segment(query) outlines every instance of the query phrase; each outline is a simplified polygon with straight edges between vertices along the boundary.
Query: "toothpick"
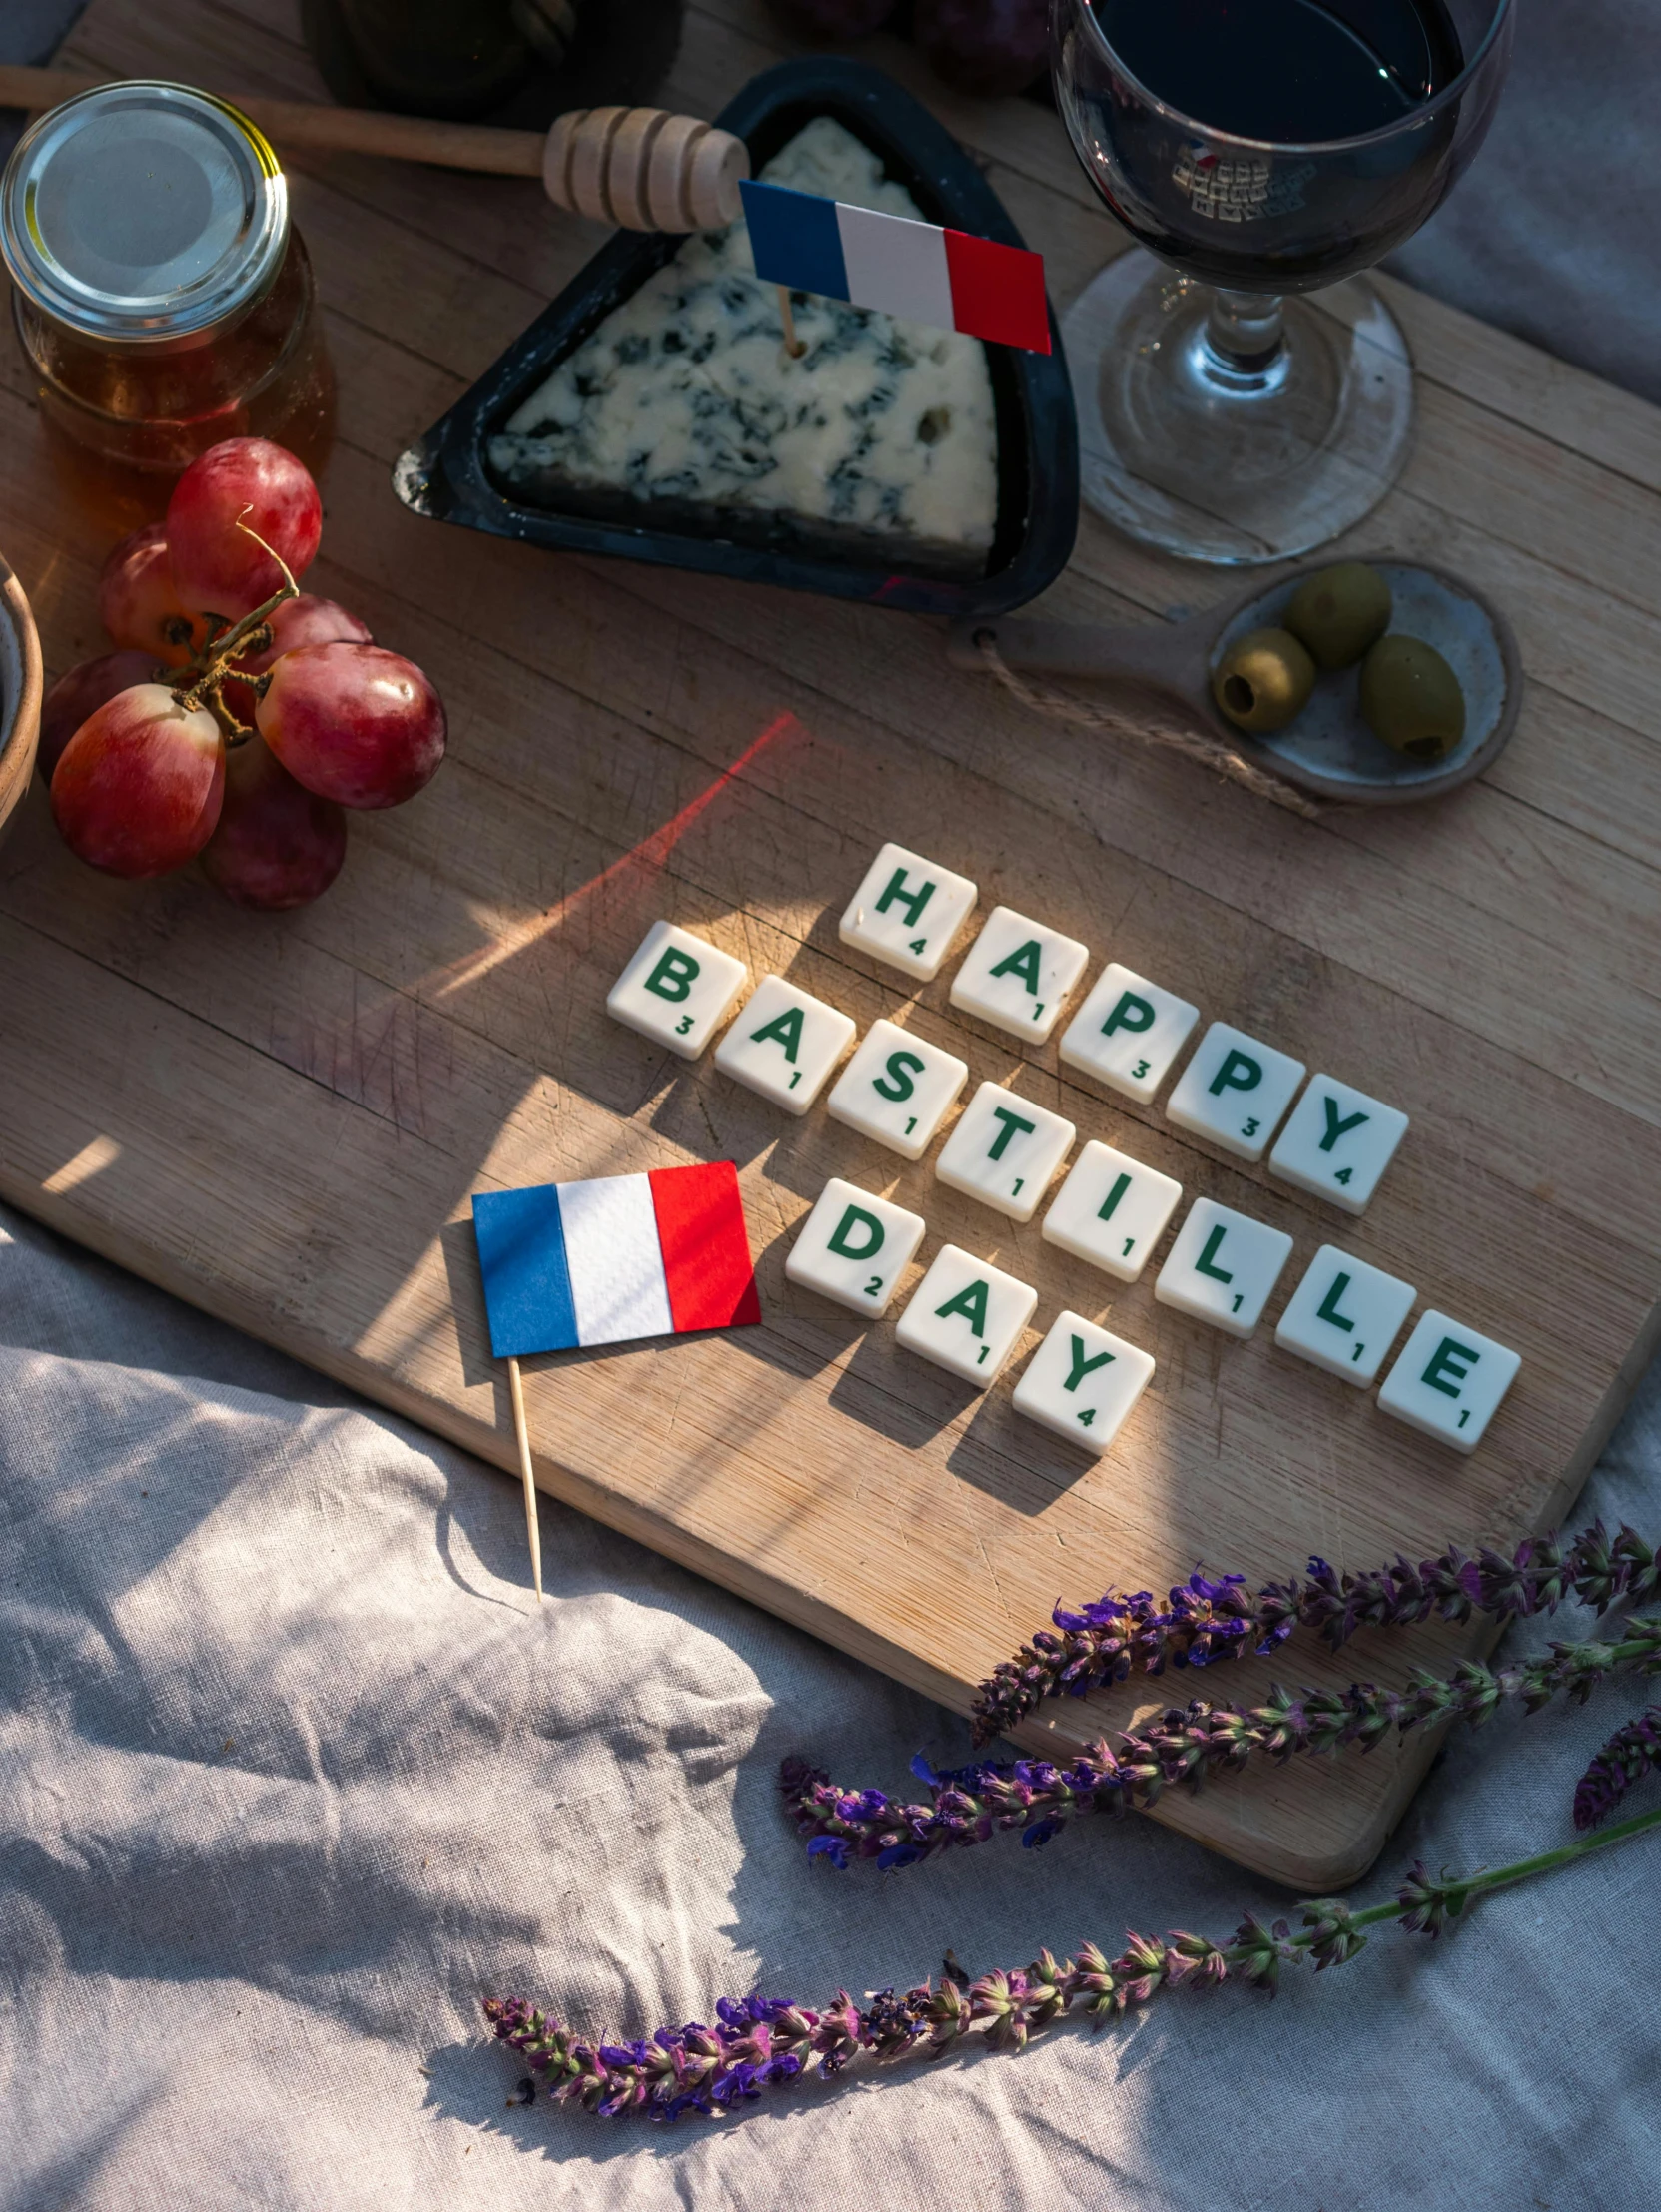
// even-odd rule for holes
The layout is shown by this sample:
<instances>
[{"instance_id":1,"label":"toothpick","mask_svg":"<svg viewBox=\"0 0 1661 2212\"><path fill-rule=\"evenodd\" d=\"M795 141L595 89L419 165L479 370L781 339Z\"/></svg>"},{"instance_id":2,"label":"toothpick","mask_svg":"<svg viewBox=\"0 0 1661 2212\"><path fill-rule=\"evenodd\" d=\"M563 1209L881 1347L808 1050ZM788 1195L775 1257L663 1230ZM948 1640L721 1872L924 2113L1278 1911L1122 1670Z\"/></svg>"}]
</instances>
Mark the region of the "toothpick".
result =
<instances>
[{"instance_id":1,"label":"toothpick","mask_svg":"<svg viewBox=\"0 0 1661 2212\"><path fill-rule=\"evenodd\" d=\"M507 1359L511 1403L523 1485L528 1539L535 1592L539 1605L543 1600L538 1510L519 1360L510 1354Z\"/></svg>"},{"instance_id":2,"label":"toothpick","mask_svg":"<svg viewBox=\"0 0 1661 2212\"><path fill-rule=\"evenodd\" d=\"M789 289L781 284L777 288L786 350L791 358L798 359L805 355L807 348L805 343L799 339L795 327Z\"/></svg>"}]
</instances>

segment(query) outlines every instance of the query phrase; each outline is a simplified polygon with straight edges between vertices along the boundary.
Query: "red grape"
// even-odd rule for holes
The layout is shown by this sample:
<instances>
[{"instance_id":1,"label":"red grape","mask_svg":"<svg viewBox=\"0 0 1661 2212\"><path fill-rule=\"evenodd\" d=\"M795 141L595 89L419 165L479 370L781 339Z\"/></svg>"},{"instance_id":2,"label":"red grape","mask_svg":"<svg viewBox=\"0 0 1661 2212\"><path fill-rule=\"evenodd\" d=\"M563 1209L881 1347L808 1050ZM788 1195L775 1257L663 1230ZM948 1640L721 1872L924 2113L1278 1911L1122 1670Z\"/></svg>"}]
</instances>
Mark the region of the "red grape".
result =
<instances>
[{"instance_id":1,"label":"red grape","mask_svg":"<svg viewBox=\"0 0 1661 2212\"><path fill-rule=\"evenodd\" d=\"M273 666L271 684L255 712L259 731L290 773L310 790L352 808L379 809L399 805L422 788L436 771L444 752L446 729L443 708L423 672L403 657L371 644L339 642L304 645L283 654Z\"/></svg>"},{"instance_id":2,"label":"red grape","mask_svg":"<svg viewBox=\"0 0 1661 2212\"><path fill-rule=\"evenodd\" d=\"M142 683L122 691L93 712L72 737L53 771L51 805L60 833L81 859L115 876L144 877L165 873L195 858L216 827L223 795L225 752L219 725L207 710L182 708L164 684Z\"/></svg>"},{"instance_id":3,"label":"red grape","mask_svg":"<svg viewBox=\"0 0 1661 2212\"><path fill-rule=\"evenodd\" d=\"M59 759L78 729L96 709L122 691L150 680L156 672L155 654L127 649L82 662L63 675L48 693L43 704L36 762L45 781L50 784Z\"/></svg>"},{"instance_id":4,"label":"red grape","mask_svg":"<svg viewBox=\"0 0 1661 2212\"><path fill-rule=\"evenodd\" d=\"M795 29L831 39L847 39L863 36L876 30L895 12L899 0L773 0L774 11Z\"/></svg>"},{"instance_id":5,"label":"red grape","mask_svg":"<svg viewBox=\"0 0 1661 2212\"><path fill-rule=\"evenodd\" d=\"M284 768L257 735L229 751L224 798L218 826L202 853L204 871L216 888L237 905L268 911L288 910L311 903L330 887L344 863L347 835L346 815L340 806L303 788Z\"/></svg>"},{"instance_id":6,"label":"red grape","mask_svg":"<svg viewBox=\"0 0 1661 2212\"><path fill-rule=\"evenodd\" d=\"M135 531L115 546L102 566L98 593L100 618L115 645L145 651L155 663L181 667L192 658L206 630L202 622L188 613L177 592L169 557L168 539L163 524L154 523Z\"/></svg>"},{"instance_id":7,"label":"red grape","mask_svg":"<svg viewBox=\"0 0 1661 2212\"><path fill-rule=\"evenodd\" d=\"M283 578L275 562L237 525L240 518L281 556L297 579L316 556L321 536L322 506L316 483L300 459L269 440L245 437L225 440L206 451L185 472L174 489L167 512L166 531L175 580L184 603L195 611L219 613L234 620L253 610L281 588Z\"/></svg>"},{"instance_id":8,"label":"red grape","mask_svg":"<svg viewBox=\"0 0 1661 2212\"><path fill-rule=\"evenodd\" d=\"M332 600L304 594L282 603L268 619L274 637L270 647L258 653L239 655L234 665L238 670L255 676L270 668L282 654L304 644L340 642L374 643L371 631L359 618ZM231 712L245 725L254 721L256 697L247 685L228 680L222 695Z\"/></svg>"},{"instance_id":9,"label":"red grape","mask_svg":"<svg viewBox=\"0 0 1661 2212\"><path fill-rule=\"evenodd\" d=\"M1048 63L1048 0L916 0L914 40L936 74L949 88L972 95L989 96L1021 93L1043 73Z\"/></svg>"}]
</instances>

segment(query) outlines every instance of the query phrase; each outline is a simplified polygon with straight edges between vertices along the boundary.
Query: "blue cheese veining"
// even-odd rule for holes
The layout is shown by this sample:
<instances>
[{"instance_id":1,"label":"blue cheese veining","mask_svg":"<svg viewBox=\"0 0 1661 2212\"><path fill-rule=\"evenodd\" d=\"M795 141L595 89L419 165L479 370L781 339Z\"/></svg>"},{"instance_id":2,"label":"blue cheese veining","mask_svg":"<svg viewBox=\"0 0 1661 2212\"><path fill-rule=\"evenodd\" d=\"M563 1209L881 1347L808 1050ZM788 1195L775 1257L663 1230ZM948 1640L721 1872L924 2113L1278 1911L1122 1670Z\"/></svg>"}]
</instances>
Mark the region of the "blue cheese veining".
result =
<instances>
[{"instance_id":1,"label":"blue cheese veining","mask_svg":"<svg viewBox=\"0 0 1661 2212\"><path fill-rule=\"evenodd\" d=\"M980 342L812 296L795 295L794 322L807 354L793 361L783 348L777 292L755 280L746 227L694 237L561 363L488 443L490 466L518 496L564 505L570 493L625 495L625 503L769 521L812 539L887 541L894 552L979 569L993 540L997 500L997 443L991 378ZM921 212L903 187L883 177L879 158L834 120L821 116L802 130L761 172L768 180L882 212L916 218Z\"/></svg>"}]
</instances>

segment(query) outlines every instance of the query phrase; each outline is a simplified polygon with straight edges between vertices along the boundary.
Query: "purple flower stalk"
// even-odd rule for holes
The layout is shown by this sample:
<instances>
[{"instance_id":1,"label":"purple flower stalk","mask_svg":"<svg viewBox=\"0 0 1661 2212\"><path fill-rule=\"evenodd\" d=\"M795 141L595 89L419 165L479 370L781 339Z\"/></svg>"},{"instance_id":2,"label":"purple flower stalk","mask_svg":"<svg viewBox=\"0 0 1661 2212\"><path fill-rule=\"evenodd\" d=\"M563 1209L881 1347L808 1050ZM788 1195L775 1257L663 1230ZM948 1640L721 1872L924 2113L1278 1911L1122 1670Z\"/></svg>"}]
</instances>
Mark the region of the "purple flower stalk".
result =
<instances>
[{"instance_id":1,"label":"purple flower stalk","mask_svg":"<svg viewBox=\"0 0 1661 2212\"><path fill-rule=\"evenodd\" d=\"M1537 1857L1467 1876L1434 1877L1418 1862L1393 1899L1358 1911L1329 1898L1303 1904L1299 1929L1247 1913L1227 1945L1178 1930L1163 1939L1132 1933L1116 1958L1088 1942L1073 1959L1059 1961L1046 1950L1024 1969L988 1971L964 1987L950 1974L906 1990L869 1993L862 2008L844 1989L821 2011L762 1995L719 2001L714 2025L694 2022L633 2041L591 2042L520 1997L487 1998L482 2008L495 2036L515 2051L555 2098L604 2116L640 2115L668 2122L688 2113L721 2117L759 2098L763 2091L809 2075L834 2076L855 2058L933 2058L968 2047L969 2037L1019 2052L1034 2035L1076 2009L1100 2027L1174 1986L1213 1988L1233 1979L1274 1995L1283 1971L1311 1959L1318 1970L1350 1960L1366 1944L1368 1927L1388 1920L1435 1936L1479 1894L1544 1871L1661 1823L1661 1807Z\"/></svg>"},{"instance_id":2,"label":"purple flower stalk","mask_svg":"<svg viewBox=\"0 0 1661 2212\"><path fill-rule=\"evenodd\" d=\"M1574 1796L1574 1825L1582 1833L1602 1824L1617 1807L1628 1789L1650 1770L1661 1768L1661 1706L1653 1706L1617 1731L1602 1748L1580 1780Z\"/></svg>"},{"instance_id":3,"label":"purple flower stalk","mask_svg":"<svg viewBox=\"0 0 1661 2212\"><path fill-rule=\"evenodd\" d=\"M1197 1790L1210 1774L1236 1771L1260 1754L1278 1761L1357 1745L1365 1752L1391 1734L1453 1718L1478 1726L1505 1702L1518 1701L1532 1714L1562 1694L1582 1703L1596 1684L1614 1671L1661 1672L1661 1616L1628 1620L1622 1643L1554 1644L1548 1653L1499 1670L1464 1661L1445 1679L1420 1672L1400 1693L1360 1683L1343 1692L1274 1687L1264 1705L1246 1711L1198 1698L1120 1736L1117 1749L1100 1740L1063 1764L1034 1758L938 1772L919 1754L912 1770L929 1789L927 1802L903 1803L878 1790L845 1791L804 1761L789 1758L781 1766L781 1788L808 1852L844 1869L856 1858L873 1859L880 1870L901 1868L947 1849L981 1843L1000 1831L1020 1829L1024 1846L1041 1846L1078 1815L1146 1810L1177 1783ZM1627 1782L1622 1780L1604 1809L1612 1807ZM1647 1757L1661 1761L1661 1741Z\"/></svg>"},{"instance_id":4,"label":"purple flower stalk","mask_svg":"<svg viewBox=\"0 0 1661 2212\"><path fill-rule=\"evenodd\" d=\"M1555 1534L1526 1540L1508 1556L1483 1547L1472 1559L1455 1545L1415 1566L1400 1555L1391 1566L1359 1573L1339 1572L1317 1557L1309 1559L1307 1579L1268 1584L1253 1595L1239 1574L1210 1579L1198 1570L1161 1604L1151 1592L1113 1592L1076 1611L1057 1605L1051 1629L1040 1631L980 1687L973 1710L976 1744L1008 1731L1049 1696L1081 1696L1139 1670L1157 1676L1168 1666L1199 1666L1272 1652L1298 1627L1316 1629L1335 1650L1362 1626L1408 1627L1434 1617L1462 1623L1478 1611L1497 1616L1551 1613L1570 1596L1602 1613L1618 1602L1638 1606L1661 1591L1661 1557L1625 1524L1612 1541L1599 1521L1564 1549Z\"/></svg>"}]
</instances>

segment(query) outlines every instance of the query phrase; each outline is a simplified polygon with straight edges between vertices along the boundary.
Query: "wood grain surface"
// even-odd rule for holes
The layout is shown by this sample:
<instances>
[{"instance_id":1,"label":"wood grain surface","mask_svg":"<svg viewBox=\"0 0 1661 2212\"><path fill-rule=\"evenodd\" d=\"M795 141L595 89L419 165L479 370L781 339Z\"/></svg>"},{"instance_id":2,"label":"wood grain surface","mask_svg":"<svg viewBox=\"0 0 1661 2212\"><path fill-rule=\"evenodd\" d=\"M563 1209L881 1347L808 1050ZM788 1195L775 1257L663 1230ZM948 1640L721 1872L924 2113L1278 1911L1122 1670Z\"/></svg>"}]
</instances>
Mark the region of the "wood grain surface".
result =
<instances>
[{"instance_id":1,"label":"wood grain surface","mask_svg":"<svg viewBox=\"0 0 1661 2212\"><path fill-rule=\"evenodd\" d=\"M1171 1582L1199 1561L1257 1577L1516 1536L1564 1513L1653 1344L1661 1285L1661 1041L1654 964L1661 864L1660 627L1653 550L1661 517L1661 413L1393 285L1421 376L1418 450L1400 487L1348 543L1463 569L1512 614L1530 681L1517 740L1480 783L1431 809L1298 821L1186 763L1056 730L945 661L941 630L913 619L672 573L554 556L413 519L393 499L389 466L581 266L603 234L550 209L537 186L307 152L292 173L343 388L322 558L309 579L426 667L450 707L451 757L433 786L405 810L355 819L345 875L318 907L277 920L238 914L193 876L129 887L84 872L57 844L38 785L0 858L0 1192L71 1235L512 1470L507 1376L488 1356L467 1210L474 1189L731 1155L742 1172L767 1325L723 1337L527 1362L524 1388L544 1487L952 1706L1063 1599ZM650 922L667 915L868 1021L886 1013L1099 1136L1295 1236L1294 1258L1256 1341L1236 1344L1061 1253L815 1111L795 1122L702 1065L686 1068L605 1019L603 995ZM1358 1223L1195 1142L946 1006L951 971L921 990L838 945L835 920L879 842L892 836L977 879L983 909L1008 901L1414 1117L1404 1148ZM929 1219L916 1273L949 1238L1039 1286L1032 1344L1063 1303L1105 1320L1158 1357L1156 1378L1112 1452L1093 1465L1011 1411L1008 1379L981 1398L783 1278L791 1233L832 1172L898 1197ZM1318 1242L1330 1239L1412 1280L1425 1298L1522 1352L1522 1375L1477 1454L1461 1460L1271 1344L1273 1316ZM1267 1772L1164 1802L1159 1817L1287 1883L1330 1888L1370 1864L1433 1746ZM297 99L321 93L286 0L94 0L61 60ZM1029 104L960 102L929 83L910 50L879 39L862 49L920 92L979 157L1066 303L1117 245L1053 116ZM1 547L30 590L52 673L99 649L93 581L106 541L55 489L17 355L0 368ZM1069 620L1146 620L1235 587L1132 548L1087 515L1074 561L1041 610ZM697 0L663 105L706 116L785 44L760 0ZM1283 1650L1272 1673L1340 1685L1479 1647L1476 1633L1446 1631ZM1029 1747L1075 1747L1184 1683L1049 1708L1024 1731ZM1195 1687L1250 1697L1271 1672L1253 1661Z\"/></svg>"}]
</instances>

